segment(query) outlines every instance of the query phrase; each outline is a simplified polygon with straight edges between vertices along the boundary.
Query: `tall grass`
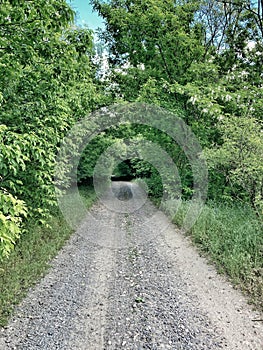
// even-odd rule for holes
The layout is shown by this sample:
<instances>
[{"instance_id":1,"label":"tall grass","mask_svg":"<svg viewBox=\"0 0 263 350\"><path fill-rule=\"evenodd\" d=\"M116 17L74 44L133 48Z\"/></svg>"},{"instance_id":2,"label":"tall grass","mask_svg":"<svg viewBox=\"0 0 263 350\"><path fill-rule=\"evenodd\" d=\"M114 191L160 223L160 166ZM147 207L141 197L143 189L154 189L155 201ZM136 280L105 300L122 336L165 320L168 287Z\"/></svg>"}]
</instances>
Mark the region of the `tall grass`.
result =
<instances>
[{"instance_id":1,"label":"tall grass","mask_svg":"<svg viewBox=\"0 0 263 350\"><path fill-rule=\"evenodd\" d=\"M6 325L9 318L13 311L15 305L19 303L26 294L29 288L35 284L47 271L50 265L51 258L54 258L73 232L57 208L49 222L49 227L40 226L33 223L29 223L27 229L27 233L23 235L8 259L4 261L0 264L0 326ZM91 206L95 199L95 193L93 189L86 187L81 187L79 190L87 209Z\"/></svg>"},{"instance_id":2,"label":"tall grass","mask_svg":"<svg viewBox=\"0 0 263 350\"><path fill-rule=\"evenodd\" d=\"M218 203L209 201L205 206L199 218L189 233L193 241L200 249L204 253L215 263L219 271L227 273L233 282L250 295L250 300L263 310L263 230L262 222L248 205ZM176 215L172 221L179 226L182 225L184 216L189 206L189 202L183 202Z\"/></svg>"}]
</instances>

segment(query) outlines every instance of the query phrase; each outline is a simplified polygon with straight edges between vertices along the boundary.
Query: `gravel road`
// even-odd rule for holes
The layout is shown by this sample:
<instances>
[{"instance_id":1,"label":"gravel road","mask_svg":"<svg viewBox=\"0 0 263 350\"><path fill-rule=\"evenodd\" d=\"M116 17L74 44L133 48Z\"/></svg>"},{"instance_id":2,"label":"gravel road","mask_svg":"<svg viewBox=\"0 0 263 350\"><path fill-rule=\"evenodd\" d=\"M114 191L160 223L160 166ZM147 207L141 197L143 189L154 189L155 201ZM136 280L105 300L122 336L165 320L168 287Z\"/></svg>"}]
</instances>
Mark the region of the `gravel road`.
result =
<instances>
[{"instance_id":1,"label":"gravel road","mask_svg":"<svg viewBox=\"0 0 263 350\"><path fill-rule=\"evenodd\" d=\"M232 288L230 284L200 257L190 242L169 220L148 201L144 192L135 184L118 182L113 184L112 190L100 201L95 204L90 212L93 219L87 218L52 263L49 273L29 293L27 297L17 308L14 316L6 327L0 330L0 349L16 349L31 350L35 349L100 350L128 350L150 349L195 350L218 349L263 350L263 323L255 320L262 320L262 315L252 311L241 294ZM123 186L129 187L127 191L123 191Z\"/></svg>"}]
</instances>

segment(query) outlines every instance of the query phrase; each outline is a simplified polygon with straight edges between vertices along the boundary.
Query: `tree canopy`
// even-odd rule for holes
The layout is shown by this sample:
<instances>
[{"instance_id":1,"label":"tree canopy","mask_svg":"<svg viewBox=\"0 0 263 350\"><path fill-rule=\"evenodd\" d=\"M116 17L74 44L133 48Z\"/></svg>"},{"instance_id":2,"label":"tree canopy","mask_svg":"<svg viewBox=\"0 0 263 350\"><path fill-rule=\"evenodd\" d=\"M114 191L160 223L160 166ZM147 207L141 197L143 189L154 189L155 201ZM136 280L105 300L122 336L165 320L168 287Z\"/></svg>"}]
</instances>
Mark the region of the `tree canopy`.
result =
<instances>
[{"instance_id":1,"label":"tree canopy","mask_svg":"<svg viewBox=\"0 0 263 350\"><path fill-rule=\"evenodd\" d=\"M129 1L115 0L106 2L93 0L94 7L106 21L106 30L100 34L108 47L111 66L109 78L113 96L130 101L143 101L159 105L180 114L199 138L201 144L206 151L210 170L210 197L249 200L258 213L262 212L262 103L262 78L263 38L262 34L263 8L262 1L219 1L202 0L190 1L186 0L178 1ZM178 153L173 160L178 159Z\"/></svg>"}]
</instances>

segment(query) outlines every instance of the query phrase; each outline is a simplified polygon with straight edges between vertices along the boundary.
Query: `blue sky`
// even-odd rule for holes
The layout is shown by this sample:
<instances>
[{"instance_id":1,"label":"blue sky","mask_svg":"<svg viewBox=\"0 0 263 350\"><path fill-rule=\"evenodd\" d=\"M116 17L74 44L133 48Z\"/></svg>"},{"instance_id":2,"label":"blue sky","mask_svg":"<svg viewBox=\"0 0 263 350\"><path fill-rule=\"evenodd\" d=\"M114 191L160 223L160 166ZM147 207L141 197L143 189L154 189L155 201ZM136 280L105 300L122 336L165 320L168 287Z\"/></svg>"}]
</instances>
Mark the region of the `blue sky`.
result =
<instances>
[{"instance_id":1,"label":"blue sky","mask_svg":"<svg viewBox=\"0 0 263 350\"><path fill-rule=\"evenodd\" d=\"M76 23L76 24L81 25L88 25L89 29L96 30L98 27L103 28L103 20L99 17L97 13L92 10L92 6L89 4L89 0L67 0L67 1L72 8L77 12Z\"/></svg>"}]
</instances>

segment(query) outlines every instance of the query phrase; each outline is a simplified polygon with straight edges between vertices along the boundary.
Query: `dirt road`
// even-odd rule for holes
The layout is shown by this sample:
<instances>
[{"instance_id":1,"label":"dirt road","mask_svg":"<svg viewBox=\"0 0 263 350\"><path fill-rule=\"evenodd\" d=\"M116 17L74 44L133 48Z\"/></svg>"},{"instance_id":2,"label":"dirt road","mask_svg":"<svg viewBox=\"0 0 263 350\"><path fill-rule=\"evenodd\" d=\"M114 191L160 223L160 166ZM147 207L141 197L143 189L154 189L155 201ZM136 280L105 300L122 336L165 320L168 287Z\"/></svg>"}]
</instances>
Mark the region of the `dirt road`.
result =
<instances>
[{"instance_id":1,"label":"dirt road","mask_svg":"<svg viewBox=\"0 0 263 350\"><path fill-rule=\"evenodd\" d=\"M7 328L0 330L0 349L16 349L31 350L35 349L100 350L104 349L115 350L163 349L184 350L220 349L263 350L263 323L255 320L262 319L262 315L252 311L240 293L232 288L229 283L216 273L214 268L206 263L179 230L169 223L169 220L150 203L144 193L137 185L128 183L115 183L111 192L92 208L91 213L93 220L87 218L53 262L49 273L28 295L18 308ZM123 185L128 186L129 190L123 193Z\"/></svg>"}]
</instances>

